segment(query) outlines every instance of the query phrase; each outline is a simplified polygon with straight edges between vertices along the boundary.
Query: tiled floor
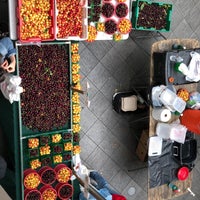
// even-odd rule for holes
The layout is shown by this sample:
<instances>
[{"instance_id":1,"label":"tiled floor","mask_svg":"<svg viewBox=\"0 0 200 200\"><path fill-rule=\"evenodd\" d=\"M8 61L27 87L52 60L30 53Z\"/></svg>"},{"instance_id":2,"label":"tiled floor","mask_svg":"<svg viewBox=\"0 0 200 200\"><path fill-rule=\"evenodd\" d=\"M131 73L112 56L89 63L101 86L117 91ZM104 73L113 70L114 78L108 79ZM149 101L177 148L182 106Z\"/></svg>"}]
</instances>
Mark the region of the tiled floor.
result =
<instances>
[{"instance_id":1,"label":"tiled floor","mask_svg":"<svg viewBox=\"0 0 200 200\"><path fill-rule=\"evenodd\" d=\"M150 53L151 45L156 41L164 39L153 32L143 32L133 30L130 34L129 39L118 43L111 41L97 41L93 43L81 42L80 44L82 85L85 87L87 82L89 83L88 96L82 96L81 131L81 141L80 143L82 147L81 158L84 164L89 168L99 170L103 175L115 189L127 197L127 200L143 200L147 199L147 164L138 160L135 151L137 144L137 140L143 128L148 127L148 121L144 120L136 123L131 123L132 116L118 115L112 108L112 96L115 91L120 91L129 90L136 86L147 86L149 81L149 71ZM194 38L200 40L200 23L199 19L200 5L200 0L178 0L166 1L163 2L173 3L173 9L171 27L171 31L163 34L166 38ZM200 176L200 161L198 152L198 156L194 170L193 168L194 177L192 190L197 196L194 198L189 194L176 199L200 199L199 185L198 183ZM135 194L131 196L128 195L128 190L131 186L135 188ZM90 100L90 106L87 108L87 100ZM198 146L200 149L200 142Z\"/></svg>"}]
</instances>

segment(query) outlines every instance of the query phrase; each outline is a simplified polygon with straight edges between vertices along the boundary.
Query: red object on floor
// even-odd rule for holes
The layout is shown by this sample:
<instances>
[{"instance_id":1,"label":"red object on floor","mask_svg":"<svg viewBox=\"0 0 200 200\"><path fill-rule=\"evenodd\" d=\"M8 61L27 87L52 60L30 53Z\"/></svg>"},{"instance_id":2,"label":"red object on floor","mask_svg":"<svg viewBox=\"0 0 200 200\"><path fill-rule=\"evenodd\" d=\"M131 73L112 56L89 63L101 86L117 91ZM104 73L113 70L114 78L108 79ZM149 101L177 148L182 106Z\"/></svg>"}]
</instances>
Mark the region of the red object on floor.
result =
<instances>
[{"instance_id":1,"label":"red object on floor","mask_svg":"<svg viewBox=\"0 0 200 200\"><path fill-rule=\"evenodd\" d=\"M126 200L126 198L124 196L116 194L112 194L112 200Z\"/></svg>"},{"instance_id":2,"label":"red object on floor","mask_svg":"<svg viewBox=\"0 0 200 200\"><path fill-rule=\"evenodd\" d=\"M200 110L197 110L187 109L181 114L184 114L180 117L180 121L182 125L186 126L187 129L192 132L198 134L200 134Z\"/></svg>"}]
</instances>

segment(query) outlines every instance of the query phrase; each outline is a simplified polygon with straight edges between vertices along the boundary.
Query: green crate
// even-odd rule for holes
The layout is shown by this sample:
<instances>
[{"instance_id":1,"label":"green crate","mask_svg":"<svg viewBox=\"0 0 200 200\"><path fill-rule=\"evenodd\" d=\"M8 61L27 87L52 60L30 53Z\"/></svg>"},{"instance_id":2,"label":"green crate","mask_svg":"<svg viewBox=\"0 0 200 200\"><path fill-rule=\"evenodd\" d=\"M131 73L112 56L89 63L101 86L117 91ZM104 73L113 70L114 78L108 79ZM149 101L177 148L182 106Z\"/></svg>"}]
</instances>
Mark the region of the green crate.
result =
<instances>
[{"instance_id":1,"label":"green crate","mask_svg":"<svg viewBox=\"0 0 200 200\"><path fill-rule=\"evenodd\" d=\"M12 199L18 200L22 200L21 185L22 179L20 157L21 159L20 150L20 145L19 147L20 141L19 123L18 102L14 102L12 105L7 99L6 100L0 91L0 108L1 112L0 119L0 125L2 129L6 151L5 159L7 163L7 170L6 175L2 180L1 178L0 183Z\"/></svg>"},{"instance_id":2,"label":"green crate","mask_svg":"<svg viewBox=\"0 0 200 200\"><path fill-rule=\"evenodd\" d=\"M137 1L133 3L132 10L132 20L131 18L133 28L137 30L148 31L152 31L169 32L170 30L171 22L172 8L172 4L165 3L161 2L153 2L146 0L137 0ZM144 6L145 4L150 5L154 5L167 7L166 20L166 27L161 29L157 29L154 27L150 27L138 26L138 20L140 12L139 4L142 2Z\"/></svg>"},{"instance_id":3,"label":"green crate","mask_svg":"<svg viewBox=\"0 0 200 200\"><path fill-rule=\"evenodd\" d=\"M45 42L40 44L41 45L60 45L64 47L68 53L69 59L69 88L67 88L69 91L69 97L71 100L72 95L72 91L70 89L70 85L72 84L71 67L71 42ZM21 105L19 102L19 115L20 127L20 131L22 135L22 137L26 137L31 136L35 134L41 133L40 131L36 130L32 130L29 128L23 125L21 117ZM72 104L70 100L70 114L70 115L68 120L67 120L65 125L61 127L58 127L50 131L46 131L47 134L52 131L61 131L69 129L71 129L72 125ZM23 44L18 42L16 43L17 57L17 72L19 76L20 74L20 63L18 54L18 50L19 46L38 45L36 44L29 43ZM22 78L22 82L23 84L23 80ZM42 133L44 133L43 131Z\"/></svg>"}]
</instances>

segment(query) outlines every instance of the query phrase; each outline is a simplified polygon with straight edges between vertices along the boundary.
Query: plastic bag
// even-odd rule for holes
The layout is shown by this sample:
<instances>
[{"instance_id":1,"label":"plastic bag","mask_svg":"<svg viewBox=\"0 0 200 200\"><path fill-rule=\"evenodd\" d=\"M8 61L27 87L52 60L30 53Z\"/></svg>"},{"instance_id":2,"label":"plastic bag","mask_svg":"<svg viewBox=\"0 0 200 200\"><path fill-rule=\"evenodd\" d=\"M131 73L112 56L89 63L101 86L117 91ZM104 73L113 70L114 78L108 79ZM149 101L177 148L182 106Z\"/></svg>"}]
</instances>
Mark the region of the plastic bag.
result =
<instances>
[{"instance_id":1,"label":"plastic bag","mask_svg":"<svg viewBox=\"0 0 200 200\"><path fill-rule=\"evenodd\" d=\"M192 109L199 110L200 108L200 93L196 91L195 92L191 92L190 94L190 98L189 99L187 102L187 107Z\"/></svg>"},{"instance_id":2,"label":"plastic bag","mask_svg":"<svg viewBox=\"0 0 200 200\"><path fill-rule=\"evenodd\" d=\"M5 98L9 100L11 104L15 101L19 101L20 99L20 95L23 91L23 88L20 86L21 82L21 78L18 76L17 76L10 74L6 73L5 75L4 73L4 78L5 78L3 82L0 83L0 88Z\"/></svg>"},{"instance_id":3,"label":"plastic bag","mask_svg":"<svg viewBox=\"0 0 200 200\"><path fill-rule=\"evenodd\" d=\"M200 79L200 54L196 52L192 51L194 52L191 52L190 54L192 58L190 62L188 67L189 71L189 72L186 77L185 77L187 81L196 82L198 82Z\"/></svg>"}]
</instances>

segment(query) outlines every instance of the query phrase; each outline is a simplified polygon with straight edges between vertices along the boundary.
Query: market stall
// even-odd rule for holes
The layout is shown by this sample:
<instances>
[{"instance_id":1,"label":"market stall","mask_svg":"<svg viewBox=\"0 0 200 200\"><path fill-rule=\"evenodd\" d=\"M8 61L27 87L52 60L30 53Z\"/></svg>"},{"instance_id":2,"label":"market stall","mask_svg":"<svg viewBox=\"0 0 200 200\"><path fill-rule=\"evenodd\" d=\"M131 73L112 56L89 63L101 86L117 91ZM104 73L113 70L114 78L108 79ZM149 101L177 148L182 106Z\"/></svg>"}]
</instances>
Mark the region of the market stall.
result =
<instances>
[{"instance_id":1,"label":"market stall","mask_svg":"<svg viewBox=\"0 0 200 200\"><path fill-rule=\"evenodd\" d=\"M186 167L189 162L193 163L196 157L195 142L193 144L194 150L192 154L191 159L186 163L179 161L183 158L179 157L178 162L174 162L173 154L170 152L173 152L173 143L169 142L171 141L170 136L165 138L160 135L163 138L162 143L163 148L162 148L160 153L155 147L154 151L157 152L155 155L150 155L149 160L149 172L148 181L149 179L148 198L149 200L158 199L172 199L175 197L180 196L186 193L191 191L192 183L192 167L189 172L186 168L183 169L188 171L178 173L178 169L181 169L181 167ZM200 46L198 41L193 39L172 39L170 40L160 41L153 44L151 51L151 73L150 79L151 85L155 86L156 82L156 75L154 70L155 60L153 57L154 53L157 52L163 53L172 49L173 44L176 44L187 49L198 49ZM179 118L181 114L170 114L169 118L167 117L168 113L162 119L158 116L153 115L153 111L155 111L155 105L151 104L154 105L150 109L149 132L150 139L151 138L157 137L158 131L157 127L158 123L163 122L168 125ZM184 88L186 90L190 92L196 91L197 87L197 83L193 82L185 84L175 84L174 86L177 91ZM169 74L164 70L164 72L160 77L160 84L166 84L173 73ZM190 140L195 141L194 136L195 138L195 133L188 132L186 136L183 140L178 142L180 148L180 143L186 144L185 138L189 138ZM163 128L160 133L167 134L170 132ZM152 173L152 168L154 166L158 170L157 173ZM157 166L154 161L156 161L156 156L160 161ZM183 138L182 133L174 140L178 139ZM174 76L174 81L178 81L176 76ZM188 156L190 153L189 149L187 149ZM161 144L154 141L156 145ZM173 85L173 83L169 83L169 85ZM176 53L180 50L175 50ZM177 123L176 127L180 125ZM165 101L169 100L169 96L167 100ZM172 148L170 147L172 143ZM154 178L157 177L157 180ZM164 65L165 67L168 65ZM180 76L184 76L183 74Z\"/></svg>"}]
</instances>

